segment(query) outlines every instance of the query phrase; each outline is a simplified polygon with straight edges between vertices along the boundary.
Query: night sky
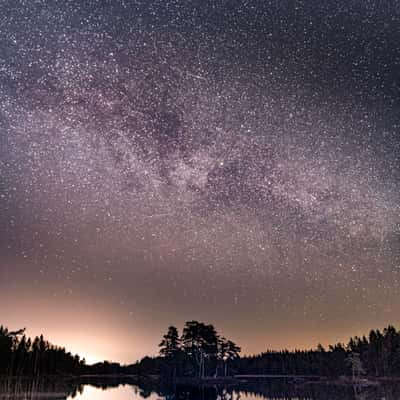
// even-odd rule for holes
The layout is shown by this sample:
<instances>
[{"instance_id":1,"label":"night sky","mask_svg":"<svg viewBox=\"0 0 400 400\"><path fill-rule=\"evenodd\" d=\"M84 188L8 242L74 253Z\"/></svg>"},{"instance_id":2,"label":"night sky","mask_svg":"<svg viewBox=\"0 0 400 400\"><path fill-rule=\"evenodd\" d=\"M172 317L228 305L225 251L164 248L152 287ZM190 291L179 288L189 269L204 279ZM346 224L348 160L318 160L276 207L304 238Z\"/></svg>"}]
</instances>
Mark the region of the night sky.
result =
<instances>
[{"instance_id":1,"label":"night sky","mask_svg":"<svg viewBox=\"0 0 400 400\"><path fill-rule=\"evenodd\" d=\"M400 15L399 1L346 0L263 1L137 0L0 0L0 322L12 328L28 327L28 335L42 334L92 361L110 359L127 363L158 351L157 346L168 325L195 319L214 324L219 332L237 342L246 354L279 348L306 348L339 341L391 323L400 324Z\"/></svg>"}]
</instances>

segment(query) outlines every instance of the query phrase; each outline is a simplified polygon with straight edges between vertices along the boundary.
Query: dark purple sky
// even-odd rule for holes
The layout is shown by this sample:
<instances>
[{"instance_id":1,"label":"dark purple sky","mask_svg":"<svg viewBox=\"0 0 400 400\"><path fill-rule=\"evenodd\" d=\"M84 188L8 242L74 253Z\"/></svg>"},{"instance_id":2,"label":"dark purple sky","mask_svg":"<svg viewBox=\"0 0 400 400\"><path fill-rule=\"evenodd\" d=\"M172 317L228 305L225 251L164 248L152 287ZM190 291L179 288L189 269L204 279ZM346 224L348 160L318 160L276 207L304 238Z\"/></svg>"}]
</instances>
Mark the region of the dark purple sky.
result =
<instances>
[{"instance_id":1,"label":"dark purple sky","mask_svg":"<svg viewBox=\"0 0 400 400\"><path fill-rule=\"evenodd\" d=\"M205 320L241 345L246 354L273 348L308 347L337 341L390 323L399 324L400 289L399 194L400 118L400 12L396 1L310 1L41 1L5 0L0 3L0 298L1 322L13 328L26 326L31 334L41 333L92 360L107 358L127 363L154 352L168 324L182 325L188 319Z\"/></svg>"}]
</instances>

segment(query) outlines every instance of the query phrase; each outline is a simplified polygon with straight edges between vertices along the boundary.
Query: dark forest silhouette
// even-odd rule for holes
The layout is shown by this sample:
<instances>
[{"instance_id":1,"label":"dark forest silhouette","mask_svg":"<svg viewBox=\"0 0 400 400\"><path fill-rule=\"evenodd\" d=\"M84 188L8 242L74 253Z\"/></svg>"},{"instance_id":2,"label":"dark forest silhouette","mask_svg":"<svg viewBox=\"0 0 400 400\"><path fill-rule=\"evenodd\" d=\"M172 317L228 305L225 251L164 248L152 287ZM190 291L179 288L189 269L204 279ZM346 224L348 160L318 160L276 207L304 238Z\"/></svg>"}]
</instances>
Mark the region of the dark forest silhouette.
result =
<instances>
[{"instance_id":1,"label":"dark forest silhouette","mask_svg":"<svg viewBox=\"0 0 400 400\"><path fill-rule=\"evenodd\" d=\"M37 376L63 374L71 374L80 373L86 361L77 355L73 355L62 347L54 346L44 339L42 335L33 339L27 338L25 334L25 329L21 329L16 331L9 331L6 327L0 326L0 374L7 375L24 375Z\"/></svg>"},{"instance_id":2,"label":"dark forest silhouette","mask_svg":"<svg viewBox=\"0 0 400 400\"><path fill-rule=\"evenodd\" d=\"M237 365L237 372L241 373L264 374L296 374L329 376L350 375L363 375L380 377L387 376L400 376L400 333L393 326L389 326L382 331L378 330L371 330L368 336L350 338L347 345L341 344L331 345L327 351L320 344L316 350L302 351L285 351L277 352L271 351L255 356L242 358Z\"/></svg>"},{"instance_id":3,"label":"dark forest silhouette","mask_svg":"<svg viewBox=\"0 0 400 400\"><path fill-rule=\"evenodd\" d=\"M68 352L62 347L52 345L41 336L33 339L26 337L24 328L13 332L0 325L0 375L15 376L78 375L90 374L97 375L127 374L141 376L157 375L167 380L182 379L228 379L240 375L298 375L335 377L344 376L363 377L400 377L400 332L390 325L382 331L373 329L368 336L351 338L347 344L337 344L325 349L320 345L314 350L276 351L268 351L258 355L239 357L241 349L234 342L219 335L213 325L195 321L187 321L180 335L176 327L170 326L161 341L159 357L146 357L132 365L124 366L106 361L92 365L86 365L85 360Z\"/></svg>"},{"instance_id":4,"label":"dark forest silhouette","mask_svg":"<svg viewBox=\"0 0 400 400\"><path fill-rule=\"evenodd\" d=\"M199 378L244 375L289 375L328 376L332 377L347 376L358 378L363 376L380 377L400 376L400 332L390 325L382 331L372 329L368 336L351 338L347 344L338 343L326 349L320 344L315 350L298 350L268 351L252 356L239 357L240 348L231 341L219 337L212 325L206 325L193 321L186 323L180 338L175 327L170 327L161 344L160 357L154 358L146 358L137 364L141 373L175 376L190 376ZM210 333L205 333L204 327L208 327Z\"/></svg>"}]
</instances>

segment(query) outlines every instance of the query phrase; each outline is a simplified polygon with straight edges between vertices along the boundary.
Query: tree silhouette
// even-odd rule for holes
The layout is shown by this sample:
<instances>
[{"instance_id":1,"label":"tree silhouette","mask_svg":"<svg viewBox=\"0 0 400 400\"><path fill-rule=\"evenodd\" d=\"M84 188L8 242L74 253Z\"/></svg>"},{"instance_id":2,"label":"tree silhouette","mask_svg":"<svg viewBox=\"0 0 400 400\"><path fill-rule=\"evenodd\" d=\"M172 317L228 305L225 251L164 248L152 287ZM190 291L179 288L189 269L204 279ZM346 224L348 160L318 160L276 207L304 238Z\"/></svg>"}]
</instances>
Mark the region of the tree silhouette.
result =
<instances>
[{"instance_id":1,"label":"tree silhouette","mask_svg":"<svg viewBox=\"0 0 400 400\"><path fill-rule=\"evenodd\" d=\"M195 362L198 378L203 378L206 376L207 362L212 362L217 359L218 351L218 335L213 325L207 325L201 322L195 321L187 321L183 330L182 339L183 350L191 357L191 359Z\"/></svg>"},{"instance_id":2,"label":"tree silhouette","mask_svg":"<svg viewBox=\"0 0 400 400\"><path fill-rule=\"evenodd\" d=\"M160 355L169 358L173 358L180 349L180 340L178 331L176 327L172 326L170 326L167 333L163 336L163 339L159 345L160 349Z\"/></svg>"},{"instance_id":3,"label":"tree silhouette","mask_svg":"<svg viewBox=\"0 0 400 400\"><path fill-rule=\"evenodd\" d=\"M355 352L353 352L346 358L346 362L351 366L352 373L352 377L353 381L360 378L360 376L364 374L365 372L361 361L360 354Z\"/></svg>"},{"instance_id":4,"label":"tree silhouette","mask_svg":"<svg viewBox=\"0 0 400 400\"><path fill-rule=\"evenodd\" d=\"M225 377L228 375L228 365L229 361L238 359L241 348L237 346L234 342L223 337L219 339L218 346L219 351L218 356L219 360L221 360L223 364L223 373ZM218 375L218 369L216 369L215 377Z\"/></svg>"},{"instance_id":5,"label":"tree silhouette","mask_svg":"<svg viewBox=\"0 0 400 400\"><path fill-rule=\"evenodd\" d=\"M36 376L71 373L80 373L85 363L77 356L72 356L71 353L67 353L64 348L54 346L44 339L43 334L39 337L35 337L33 341L24 335L25 329L21 329L16 331L9 331L6 327L0 326L0 374L9 375L32 375Z\"/></svg>"},{"instance_id":6,"label":"tree silhouette","mask_svg":"<svg viewBox=\"0 0 400 400\"><path fill-rule=\"evenodd\" d=\"M172 379L176 379L178 364L182 363L181 350L180 346L181 344L178 331L176 327L170 326L167 332L164 336L160 344L159 343L160 350L159 352L161 356L165 358L167 363L168 369L172 369ZM167 369L167 376L169 371Z\"/></svg>"},{"instance_id":7,"label":"tree silhouette","mask_svg":"<svg viewBox=\"0 0 400 400\"><path fill-rule=\"evenodd\" d=\"M160 357L146 357L135 364L122 367L117 363L104 362L89 366L78 356L66 351L65 348L52 345L42 335L31 339L24 334L24 329L12 331L0 325L0 375L27 375L39 377L46 375L67 374L119 374L156 375L170 379L181 377L194 377L198 379L238 374L305 375L320 375L336 377L342 375L360 377L363 370L367 376L392 377L400 377L400 332L390 325L382 331L372 330L368 336L350 338L347 345L339 343L326 349L321 346L313 350L269 351L253 356L239 357L240 349L234 342L219 335L213 325L195 321L187 321L181 336L174 326L169 327L160 344Z\"/></svg>"}]
</instances>

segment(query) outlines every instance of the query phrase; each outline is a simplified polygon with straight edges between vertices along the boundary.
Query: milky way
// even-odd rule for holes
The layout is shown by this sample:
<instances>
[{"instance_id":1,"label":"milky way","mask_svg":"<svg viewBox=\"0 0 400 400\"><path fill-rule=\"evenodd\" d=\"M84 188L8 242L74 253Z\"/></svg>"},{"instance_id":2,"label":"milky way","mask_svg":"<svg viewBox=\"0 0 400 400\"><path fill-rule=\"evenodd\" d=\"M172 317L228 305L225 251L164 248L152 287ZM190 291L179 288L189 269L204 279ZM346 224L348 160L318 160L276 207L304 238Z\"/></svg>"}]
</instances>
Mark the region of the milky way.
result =
<instances>
[{"instance_id":1,"label":"milky way","mask_svg":"<svg viewBox=\"0 0 400 400\"><path fill-rule=\"evenodd\" d=\"M239 341L246 352L261 351L268 347L302 347L333 340L389 322L399 323L395 310L400 305L399 222L400 53L396 45L400 17L393 0L383 9L373 2L281 2L167 2L91 1L21 1L0 1L0 179L1 234L0 301L6 305L1 322L30 327L95 358L105 357L128 361L156 350L157 341L166 324L197 318L213 322ZM118 343L105 344L110 336L133 343L127 354ZM93 330L99 338L88 351L83 345Z\"/></svg>"}]
</instances>

